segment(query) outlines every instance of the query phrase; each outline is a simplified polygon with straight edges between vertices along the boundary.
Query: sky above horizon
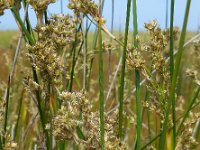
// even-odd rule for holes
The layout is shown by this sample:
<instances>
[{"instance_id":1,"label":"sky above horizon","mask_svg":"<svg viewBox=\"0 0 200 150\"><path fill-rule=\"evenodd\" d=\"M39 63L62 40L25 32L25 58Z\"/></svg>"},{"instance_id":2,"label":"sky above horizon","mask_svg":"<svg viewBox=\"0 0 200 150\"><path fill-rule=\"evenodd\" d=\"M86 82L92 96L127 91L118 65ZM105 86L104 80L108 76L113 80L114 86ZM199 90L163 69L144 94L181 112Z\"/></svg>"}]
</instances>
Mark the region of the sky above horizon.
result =
<instances>
[{"instance_id":1,"label":"sky above horizon","mask_svg":"<svg viewBox=\"0 0 200 150\"><path fill-rule=\"evenodd\" d=\"M156 19L161 28L165 28L166 4L166 0L139 0L137 1L138 21L138 26L139 30L144 30L144 24L145 22L149 22L154 19ZM123 30L125 26L126 12L126 8L127 0L114 0L115 4L115 9L114 28L117 32L120 28ZM191 6L188 24L188 30L193 31L197 31L200 25L200 0L192 0L191 2ZM18 28L10 10L6 10L4 15L0 17L0 30L17 30ZM176 0L175 3L175 16L174 25L179 27L180 28L182 27L186 4L187 0ZM111 24L111 14L112 0L105 0L105 4L103 12L104 19L105 17L107 27L110 28ZM49 14L56 14L61 12L60 1L61 0L57 0L57 2L49 6L48 11ZM34 11L30 8L29 16L33 27L36 25L36 17ZM68 0L63 0L63 10L64 14L71 13L73 13L67 8L67 4ZM132 16L131 14L130 26L130 30L132 30L132 25L133 23ZM23 11L21 14L22 14L23 17ZM94 29L94 27L91 28ZM170 7L170 2L169 5Z\"/></svg>"}]
</instances>

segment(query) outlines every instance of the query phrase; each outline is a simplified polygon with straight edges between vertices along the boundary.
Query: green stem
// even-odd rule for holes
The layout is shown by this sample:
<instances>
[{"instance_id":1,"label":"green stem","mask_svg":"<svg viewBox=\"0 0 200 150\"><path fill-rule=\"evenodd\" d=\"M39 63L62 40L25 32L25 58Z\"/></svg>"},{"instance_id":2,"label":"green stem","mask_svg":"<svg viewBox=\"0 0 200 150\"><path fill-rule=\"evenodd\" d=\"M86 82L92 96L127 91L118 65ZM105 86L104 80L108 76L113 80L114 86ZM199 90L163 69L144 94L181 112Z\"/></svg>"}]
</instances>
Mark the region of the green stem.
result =
<instances>
[{"instance_id":1,"label":"green stem","mask_svg":"<svg viewBox=\"0 0 200 150\"><path fill-rule=\"evenodd\" d=\"M120 91L119 96L119 137L121 138L123 137L122 133L123 133L122 129L123 121L123 107L124 91L124 81L125 75L126 59L126 53L128 38L129 27L130 13L131 4L131 0L128 0L127 3L126 21L125 35L124 39L123 54L122 60L121 77L120 86L119 93Z\"/></svg>"},{"instance_id":2,"label":"green stem","mask_svg":"<svg viewBox=\"0 0 200 150\"><path fill-rule=\"evenodd\" d=\"M136 79L136 111L137 127L137 142L136 140L137 144L136 143L137 147L137 148L135 149L140 150L141 144L141 128L142 124L141 117L141 110L140 93L140 72L137 68L135 71ZM137 15L137 4L136 0L133 0L133 17L134 23L133 21L134 27L134 46L137 50L138 46L137 38L138 32Z\"/></svg>"},{"instance_id":3,"label":"green stem","mask_svg":"<svg viewBox=\"0 0 200 150\"><path fill-rule=\"evenodd\" d=\"M99 35L98 39L99 37L98 43L99 41L99 80L100 96L100 123L101 139L101 149L104 150L104 80L103 75L104 77L103 68L103 57L102 42L101 27L101 25L99 25L99 34L97 35Z\"/></svg>"},{"instance_id":4,"label":"green stem","mask_svg":"<svg viewBox=\"0 0 200 150\"><path fill-rule=\"evenodd\" d=\"M174 69L174 37L173 33L174 19L174 2L175 4L174 0L171 0L171 6L170 21L170 70L171 80L172 80Z\"/></svg>"},{"instance_id":5,"label":"green stem","mask_svg":"<svg viewBox=\"0 0 200 150\"><path fill-rule=\"evenodd\" d=\"M12 7L11 10L13 13L16 19L20 25L22 29L22 30L27 38L31 45L34 45L35 43L32 37L31 36L31 35L26 28L18 13L15 7Z\"/></svg>"},{"instance_id":6,"label":"green stem","mask_svg":"<svg viewBox=\"0 0 200 150\"><path fill-rule=\"evenodd\" d=\"M17 133L19 132L17 132L20 118L21 115L22 103L23 98L24 94L24 88L21 94L21 96L19 102L19 108L17 118L16 125L15 126L14 139L14 141L17 136Z\"/></svg>"},{"instance_id":7,"label":"green stem","mask_svg":"<svg viewBox=\"0 0 200 150\"><path fill-rule=\"evenodd\" d=\"M102 22L101 18L102 12L102 5L101 0L99 0L99 11L100 21L98 23L98 38L99 54L99 89L100 94L99 98L100 104L100 111L99 109L100 113L100 140L101 150L104 150L105 148L105 143L104 139L105 141L104 132L105 132L104 129L105 129L104 124L105 123L104 120L104 72L103 61L103 57L102 40L102 31L101 33ZM103 4L104 4L104 0L103 0Z\"/></svg>"},{"instance_id":8,"label":"green stem","mask_svg":"<svg viewBox=\"0 0 200 150\"><path fill-rule=\"evenodd\" d=\"M174 16L174 0L171 0L171 6L170 21L170 71L171 81L173 80L174 66L174 37L173 32ZM173 129L173 141L174 147L175 149L176 139L176 113L175 106L176 108L175 100L173 100L172 103L172 108L173 126L174 124Z\"/></svg>"},{"instance_id":9,"label":"green stem","mask_svg":"<svg viewBox=\"0 0 200 150\"><path fill-rule=\"evenodd\" d=\"M11 79L9 75L8 84L6 95L6 105L5 110L5 114L4 118L5 116L4 121L4 133L8 132L7 131L6 128L7 130L7 124L8 120L7 122L8 118L8 108L9 104L10 90L10 83L11 85L10 81L11 83L10 79ZM3 144L5 144L5 138L3 138Z\"/></svg>"}]
</instances>

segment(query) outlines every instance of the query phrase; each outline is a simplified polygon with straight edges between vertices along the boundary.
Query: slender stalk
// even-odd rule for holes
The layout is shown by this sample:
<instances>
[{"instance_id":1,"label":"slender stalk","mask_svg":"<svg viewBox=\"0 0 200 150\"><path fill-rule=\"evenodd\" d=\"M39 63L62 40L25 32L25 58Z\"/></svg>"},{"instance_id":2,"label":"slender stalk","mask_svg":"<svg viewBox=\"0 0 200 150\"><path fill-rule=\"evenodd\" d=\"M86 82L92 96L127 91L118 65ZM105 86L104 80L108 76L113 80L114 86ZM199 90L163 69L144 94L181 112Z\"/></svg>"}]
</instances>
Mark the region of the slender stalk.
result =
<instances>
[{"instance_id":1,"label":"slender stalk","mask_svg":"<svg viewBox=\"0 0 200 150\"><path fill-rule=\"evenodd\" d=\"M137 139L136 144L137 142L136 146L137 145L136 149L139 150L140 150L141 146L141 128L142 124L141 117L141 110L140 93L140 72L137 68L135 71L136 79L136 111L137 127ZM134 27L134 47L137 48L138 48L138 44L137 39L138 32L137 15L137 4L136 0L133 0L133 17L134 23L133 21Z\"/></svg>"},{"instance_id":2,"label":"slender stalk","mask_svg":"<svg viewBox=\"0 0 200 150\"><path fill-rule=\"evenodd\" d=\"M8 87L7 88L6 97L5 101L6 100L5 112L4 121L4 131L6 134L7 130L5 129L7 129L7 125L8 115L8 108L9 104L10 92L10 87L11 83L10 80L11 82L11 77L9 76L7 85ZM5 138L3 138L3 144L5 144Z\"/></svg>"},{"instance_id":3,"label":"slender stalk","mask_svg":"<svg viewBox=\"0 0 200 150\"><path fill-rule=\"evenodd\" d=\"M28 31L25 26L18 13L15 7L12 7L11 10L13 13L20 26L21 26L22 30L24 33L26 37L32 46L34 43L35 43L33 39Z\"/></svg>"},{"instance_id":4,"label":"slender stalk","mask_svg":"<svg viewBox=\"0 0 200 150\"><path fill-rule=\"evenodd\" d=\"M174 19L174 6L175 0L171 0L171 5L170 20L170 71L171 81L172 81L174 70L174 50L173 52L174 48L174 37L173 33ZM173 126L174 124L173 129L173 142L175 146L176 140L176 133L175 135L176 131L176 111L175 109L176 105L174 99L172 102L172 114Z\"/></svg>"},{"instance_id":5,"label":"slender stalk","mask_svg":"<svg viewBox=\"0 0 200 150\"><path fill-rule=\"evenodd\" d=\"M145 149L147 147L153 143L153 142L157 140L157 137L158 139L161 135L161 133L157 135L153 138L152 139L151 141L150 141L145 145L141 148L141 150Z\"/></svg>"},{"instance_id":6,"label":"slender stalk","mask_svg":"<svg viewBox=\"0 0 200 150\"><path fill-rule=\"evenodd\" d=\"M24 95L24 90L25 92L24 88L21 94L21 96L19 100L19 107L18 105L19 108L17 118L16 125L15 126L14 139L14 141L17 136L18 131L17 133L18 130L18 127L21 114L22 104L23 97Z\"/></svg>"},{"instance_id":7,"label":"slender stalk","mask_svg":"<svg viewBox=\"0 0 200 150\"><path fill-rule=\"evenodd\" d=\"M109 87L110 76L111 70L111 50L109 50L109 52L108 56L109 54L108 59L108 89ZM111 34L113 34L113 30L114 20L114 0L112 0L112 10L111 23ZM112 44L112 37L110 37L110 41Z\"/></svg>"},{"instance_id":8,"label":"slender stalk","mask_svg":"<svg viewBox=\"0 0 200 150\"><path fill-rule=\"evenodd\" d=\"M73 85L74 74L76 62L76 49L77 43L76 45L77 41L77 32L78 32L80 28L76 31L75 37L75 41L73 42L73 46L71 51L72 55L72 66L70 74L70 79L68 87L68 91L70 91L71 93ZM80 50L82 48L82 44L81 46Z\"/></svg>"},{"instance_id":9,"label":"slender stalk","mask_svg":"<svg viewBox=\"0 0 200 150\"><path fill-rule=\"evenodd\" d=\"M101 150L104 150L105 146L104 129L104 78L103 57L102 40L102 38L101 27L103 23L101 19L102 7L101 7L102 5L101 0L99 0L99 11L100 21L98 23L98 39L99 55L99 86L100 94L99 98L100 104L100 136Z\"/></svg>"},{"instance_id":10,"label":"slender stalk","mask_svg":"<svg viewBox=\"0 0 200 150\"><path fill-rule=\"evenodd\" d=\"M172 78L174 70L174 37L173 33L174 19L174 6L175 0L171 0L171 5L170 20L170 69L171 81L172 79Z\"/></svg>"},{"instance_id":11,"label":"slender stalk","mask_svg":"<svg viewBox=\"0 0 200 150\"><path fill-rule=\"evenodd\" d=\"M84 30L84 16L82 16L82 21L81 25L82 23L81 27L82 26L83 40L84 44L83 45L83 65L84 63L83 68L83 90L86 90L86 86L87 82L86 84L87 79L86 75L87 77L87 49L86 48L87 44L86 41L87 43L86 38L86 34Z\"/></svg>"},{"instance_id":12,"label":"slender stalk","mask_svg":"<svg viewBox=\"0 0 200 150\"><path fill-rule=\"evenodd\" d=\"M123 54L122 60L121 77L120 83L119 96L119 137L121 138L123 137L122 133L123 133L122 129L123 121L123 107L124 91L124 80L125 76L126 60L126 53L128 38L129 27L130 13L131 4L131 0L128 0L127 3L126 21L126 23L125 33L124 40L123 52L122 56Z\"/></svg>"}]
</instances>

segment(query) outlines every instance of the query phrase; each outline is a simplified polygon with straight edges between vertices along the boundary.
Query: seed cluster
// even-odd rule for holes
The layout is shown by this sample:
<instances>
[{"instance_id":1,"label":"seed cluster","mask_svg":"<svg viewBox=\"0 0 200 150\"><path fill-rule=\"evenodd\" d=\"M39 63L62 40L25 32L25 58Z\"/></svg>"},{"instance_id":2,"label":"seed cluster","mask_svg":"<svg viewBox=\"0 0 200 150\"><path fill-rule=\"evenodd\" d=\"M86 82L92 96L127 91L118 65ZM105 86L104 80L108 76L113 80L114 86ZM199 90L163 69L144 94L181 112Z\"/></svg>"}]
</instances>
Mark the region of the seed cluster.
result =
<instances>
[{"instance_id":1,"label":"seed cluster","mask_svg":"<svg viewBox=\"0 0 200 150\"><path fill-rule=\"evenodd\" d=\"M3 1L0 1L0 16L2 16L4 14L4 10L7 8Z\"/></svg>"},{"instance_id":2,"label":"seed cluster","mask_svg":"<svg viewBox=\"0 0 200 150\"><path fill-rule=\"evenodd\" d=\"M161 123L163 123L166 116L165 117L165 112L169 97L170 80L170 76L169 71L168 62L166 61L165 50L169 43L169 29L161 30L161 29L157 24L157 23L154 19L152 22L148 23L145 24L145 28L146 28L150 36L150 40L143 44L138 36L136 40L138 44L138 48L131 48L129 45L128 52L127 62L130 67L136 69L141 70L143 74L148 80L147 88L149 93L149 96L148 101L144 101L144 107L146 107L150 110L156 113L162 119ZM179 39L177 38L178 34L178 29L174 27L174 39ZM151 74L150 71L146 68L149 68L149 64L153 71L154 70L155 74Z\"/></svg>"},{"instance_id":3,"label":"seed cluster","mask_svg":"<svg viewBox=\"0 0 200 150\"><path fill-rule=\"evenodd\" d=\"M144 68L145 61L141 53L141 49L140 48L136 48L129 46L128 50L128 54L127 63L128 65L135 69L143 70Z\"/></svg>"},{"instance_id":4,"label":"seed cluster","mask_svg":"<svg viewBox=\"0 0 200 150\"><path fill-rule=\"evenodd\" d=\"M69 8L74 10L75 14L77 14L77 16L80 16L80 13L83 13L84 15L88 15L92 16L95 21L98 22L104 23L105 22L103 18L101 17L100 17L98 9L98 5L92 0L69 0L69 4L68 6Z\"/></svg>"},{"instance_id":5,"label":"seed cluster","mask_svg":"<svg viewBox=\"0 0 200 150\"><path fill-rule=\"evenodd\" d=\"M92 106L89 101L82 92L63 92L59 95L62 101L62 106L60 110L59 108L57 115L54 117L53 122L53 133L58 140L62 139L75 141L77 144L81 145L82 148L87 149L99 149L100 147L100 127L99 112L93 112L92 110ZM122 150L126 149L126 145L122 143L119 139L115 138L117 137L117 124L118 126L117 119L117 113L115 113L111 116L105 115L105 148L109 150L115 149L118 150ZM84 134L85 138L84 140L79 138L77 134L77 127L81 128Z\"/></svg>"},{"instance_id":6,"label":"seed cluster","mask_svg":"<svg viewBox=\"0 0 200 150\"><path fill-rule=\"evenodd\" d=\"M181 132L181 136L179 136L178 141L176 148L177 150L182 149L194 149L198 144L198 143L194 137L193 134L193 128L195 124L199 119L200 117L200 113L196 113L190 112L189 118L188 118L184 124L182 129Z\"/></svg>"},{"instance_id":7,"label":"seed cluster","mask_svg":"<svg viewBox=\"0 0 200 150\"><path fill-rule=\"evenodd\" d=\"M60 110L59 108L57 115L54 117L53 122L53 133L57 139L62 140L60 139L70 140L74 140L76 141L78 136L77 135L76 131L77 127L81 125L80 117L81 111L82 110L84 114L86 110L87 112L89 101L84 97L83 93L79 92L72 92L74 93L66 92L62 92L60 95L61 101L62 99L62 105Z\"/></svg>"},{"instance_id":8,"label":"seed cluster","mask_svg":"<svg viewBox=\"0 0 200 150\"><path fill-rule=\"evenodd\" d=\"M41 0L43 1L39 0L27 0L28 4L29 2L30 4L34 9L34 10L39 12L40 11L46 10L48 6L50 3L54 3L56 1L54 0Z\"/></svg>"},{"instance_id":9,"label":"seed cluster","mask_svg":"<svg viewBox=\"0 0 200 150\"><path fill-rule=\"evenodd\" d=\"M21 8L21 4L20 0L0 0L0 16L4 15L4 10L7 9L12 8L10 7L15 7L17 11L18 10Z\"/></svg>"},{"instance_id":10,"label":"seed cluster","mask_svg":"<svg viewBox=\"0 0 200 150\"><path fill-rule=\"evenodd\" d=\"M31 55L34 61L36 68L40 70L41 76L44 80L44 81L48 81L50 79L54 84L58 85L62 80L60 79L62 76L63 72L63 68L61 59L60 54L65 49L70 49L72 46L73 42L75 42L76 38L77 35L75 35L76 27L76 20L72 17L68 15L64 16L65 15L60 15L58 16L53 16L48 25L41 26L37 26L35 31L38 33L38 40L34 46L27 45L27 47L31 53L30 55Z\"/></svg>"}]
</instances>

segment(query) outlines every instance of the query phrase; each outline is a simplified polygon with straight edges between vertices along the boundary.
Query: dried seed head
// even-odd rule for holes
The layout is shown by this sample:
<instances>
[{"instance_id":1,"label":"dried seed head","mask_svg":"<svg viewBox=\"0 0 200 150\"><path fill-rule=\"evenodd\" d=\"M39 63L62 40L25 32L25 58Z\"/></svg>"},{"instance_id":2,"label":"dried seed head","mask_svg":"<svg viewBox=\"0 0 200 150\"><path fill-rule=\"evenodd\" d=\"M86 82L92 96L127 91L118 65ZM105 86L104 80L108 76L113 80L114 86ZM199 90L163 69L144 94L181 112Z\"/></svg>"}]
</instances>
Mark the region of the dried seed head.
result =
<instances>
[{"instance_id":1,"label":"dried seed head","mask_svg":"<svg viewBox=\"0 0 200 150\"><path fill-rule=\"evenodd\" d=\"M150 31L154 31L154 29L155 29L157 25L157 21L155 20L153 20L153 21L149 23L145 23L145 28Z\"/></svg>"},{"instance_id":2,"label":"dried seed head","mask_svg":"<svg viewBox=\"0 0 200 150\"><path fill-rule=\"evenodd\" d=\"M0 0L0 16L4 14L4 10L6 9L10 9L8 8L15 6L18 11L21 7L20 2L19 0L15 1L16 0Z\"/></svg>"},{"instance_id":3,"label":"dried seed head","mask_svg":"<svg viewBox=\"0 0 200 150\"><path fill-rule=\"evenodd\" d=\"M129 47L128 51L127 64L133 68L136 69L140 69L138 70L144 69L144 65L145 61L141 54L141 53L138 49L132 48L130 49Z\"/></svg>"},{"instance_id":4,"label":"dried seed head","mask_svg":"<svg viewBox=\"0 0 200 150\"><path fill-rule=\"evenodd\" d=\"M77 16L80 16L80 13L84 13L83 14L92 16L95 21L100 23L103 24L105 23L105 20L101 17L100 16L98 11L98 7L93 0L70 0L69 3L68 8L69 6L69 8L74 10L75 14L77 14Z\"/></svg>"},{"instance_id":5,"label":"dried seed head","mask_svg":"<svg viewBox=\"0 0 200 150\"><path fill-rule=\"evenodd\" d=\"M61 109L59 109L57 114L56 115L53 119L53 133L57 139L73 140L77 139L76 130L77 126L79 126L83 123L82 122L80 119L80 114L81 112L84 114L89 112L91 108L88 100L87 100L82 92L72 92L74 93L68 92L63 92L60 94L61 102L62 100L62 105Z\"/></svg>"},{"instance_id":6,"label":"dried seed head","mask_svg":"<svg viewBox=\"0 0 200 150\"><path fill-rule=\"evenodd\" d=\"M4 10L8 8L7 7L3 1L0 1L0 15L1 17L4 13Z\"/></svg>"},{"instance_id":7,"label":"dried seed head","mask_svg":"<svg viewBox=\"0 0 200 150\"><path fill-rule=\"evenodd\" d=\"M47 9L47 8L50 3L53 3L57 0L28 0L28 4L29 2L30 4L33 8L34 10L40 12L38 11L43 11Z\"/></svg>"}]
</instances>

